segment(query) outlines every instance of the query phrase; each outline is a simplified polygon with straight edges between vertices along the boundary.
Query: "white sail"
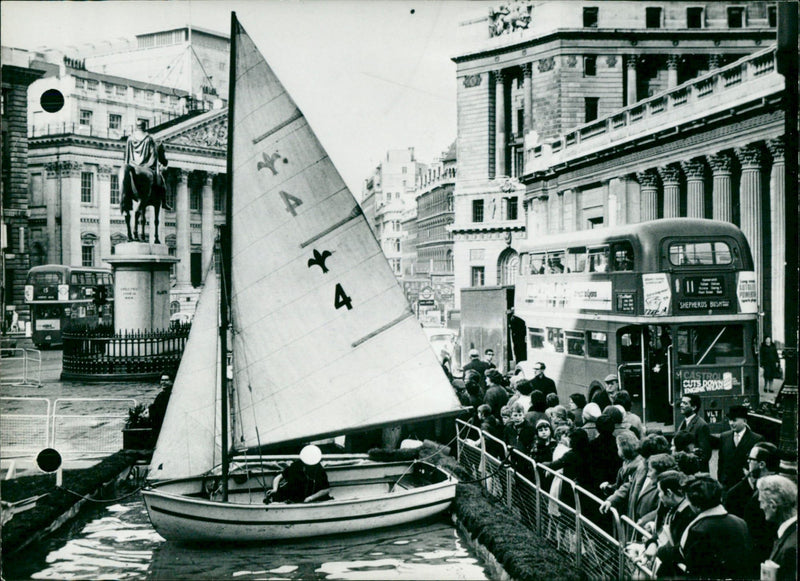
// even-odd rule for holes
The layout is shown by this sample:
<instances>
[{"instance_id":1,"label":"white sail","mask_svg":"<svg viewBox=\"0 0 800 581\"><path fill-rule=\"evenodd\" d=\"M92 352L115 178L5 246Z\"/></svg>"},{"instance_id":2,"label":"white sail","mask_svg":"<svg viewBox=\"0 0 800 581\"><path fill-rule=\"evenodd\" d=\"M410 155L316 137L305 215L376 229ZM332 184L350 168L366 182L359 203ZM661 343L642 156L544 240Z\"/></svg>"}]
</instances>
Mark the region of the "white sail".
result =
<instances>
[{"instance_id":1,"label":"white sail","mask_svg":"<svg viewBox=\"0 0 800 581\"><path fill-rule=\"evenodd\" d=\"M232 444L239 447L294 441L446 414L458 409L458 401L358 205L303 116L241 25L231 40L236 46L233 134L233 201L232 314L234 345L234 387L239 398L234 410L242 428Z\"/></svg>"},{"instance_id":2,"label":"white sail","mask_svg":"<svg viewBox=\"0 0 800 581\"><path fill-rule=\"evenodd\" d=\"M196 310L191 329L173 387L163 424L151 462L148 478L154 481L203 474L220 462L220 442L218 434L220 393L219 382L219 287L217 274L211 268L207 274Z\"/></svg>"}]
</instances>

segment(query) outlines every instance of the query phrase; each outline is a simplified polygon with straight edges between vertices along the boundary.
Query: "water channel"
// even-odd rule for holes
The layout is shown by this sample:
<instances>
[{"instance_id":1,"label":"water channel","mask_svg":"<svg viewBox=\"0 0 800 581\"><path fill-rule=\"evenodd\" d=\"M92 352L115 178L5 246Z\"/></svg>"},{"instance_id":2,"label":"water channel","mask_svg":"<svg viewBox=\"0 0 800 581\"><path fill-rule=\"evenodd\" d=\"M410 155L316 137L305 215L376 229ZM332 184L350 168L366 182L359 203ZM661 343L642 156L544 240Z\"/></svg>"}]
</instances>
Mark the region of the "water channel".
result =
<instances>
[{"instance_id":1,"label":"water channel","mask_svg":"<svg viewBox=\"0 0 800 581\"><path fill-rule=\"evenodd\" d=\"M83 511L75 522L36 546L3 561L3 579L9 581L21 579L143 579L151 580L198 579L266 579L270 580L315 579L372 580L377 579L484 580L489 578L482 564L466 547L446 515L414 524L366 533L285 543L233 546L193 546L167 542L150 525L141 496L136 494L118 503L94 506Z\"/></svg>"}]
</instances>

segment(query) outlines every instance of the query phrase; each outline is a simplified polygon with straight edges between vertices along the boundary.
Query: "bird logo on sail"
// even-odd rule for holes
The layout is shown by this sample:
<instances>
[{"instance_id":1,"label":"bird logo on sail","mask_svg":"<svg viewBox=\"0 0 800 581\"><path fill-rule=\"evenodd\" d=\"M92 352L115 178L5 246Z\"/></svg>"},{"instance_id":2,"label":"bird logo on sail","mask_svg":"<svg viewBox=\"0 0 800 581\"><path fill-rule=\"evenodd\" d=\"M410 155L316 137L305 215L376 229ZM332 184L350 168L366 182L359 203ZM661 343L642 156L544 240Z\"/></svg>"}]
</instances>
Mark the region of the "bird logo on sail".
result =
<instances>
[{"instance_id":1,"label":"bird logo on sail","mask_svg":"<svg viewBox=\"0 0 800 581\"><path fill-rule=\"evenodd\" d=\"M262 153L263 161L259 161L257 164L257 170L259 171L262 169L267 168L271 171L273 176L277 175L278 172L275 166L277 160L283 159L283 163L288 163L288 158L283 158L277 151L271 155L267 155L266 153Z\"/></svg>"}]
</instances>

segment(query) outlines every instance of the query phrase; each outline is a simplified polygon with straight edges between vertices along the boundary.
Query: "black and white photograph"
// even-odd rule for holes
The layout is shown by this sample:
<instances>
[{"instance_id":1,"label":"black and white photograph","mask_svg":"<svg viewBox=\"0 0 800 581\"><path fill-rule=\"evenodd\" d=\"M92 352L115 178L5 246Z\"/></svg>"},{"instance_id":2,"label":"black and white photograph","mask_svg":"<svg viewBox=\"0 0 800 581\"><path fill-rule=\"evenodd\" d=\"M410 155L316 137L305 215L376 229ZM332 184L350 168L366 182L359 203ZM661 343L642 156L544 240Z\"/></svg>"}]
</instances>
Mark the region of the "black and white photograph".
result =
<instances>
[{"instance_id":1,"label":"black and white photograph","mask_svg":"<svg viewBox=\"0 0 800 581\"><path fill-rule=\"evenodd\" d=\"M2 84L0 304L0 575L4 579L532 580L537 579L797 579L798 231L798 3L791 1L710 2L621 0L145 0L89 2L3 0L0 8Z\"/></svg>"}]
</instances>

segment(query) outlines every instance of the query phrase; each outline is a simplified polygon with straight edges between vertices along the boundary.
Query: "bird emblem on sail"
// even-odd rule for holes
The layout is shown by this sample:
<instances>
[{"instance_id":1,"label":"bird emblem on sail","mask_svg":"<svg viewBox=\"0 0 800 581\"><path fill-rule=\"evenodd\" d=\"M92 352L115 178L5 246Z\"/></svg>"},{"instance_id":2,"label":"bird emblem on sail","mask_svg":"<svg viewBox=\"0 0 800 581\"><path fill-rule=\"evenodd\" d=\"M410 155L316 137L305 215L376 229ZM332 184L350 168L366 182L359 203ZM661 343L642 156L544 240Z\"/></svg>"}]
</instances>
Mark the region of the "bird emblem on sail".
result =
<instances>
[{"instance_id":1,"label":"bird emblem on sail","mask_svg":"<svg viewBox=\"0 0 800 581\"><path fill-rule=\"evenodd\" d=\"M321 253L315 248L313 251L313 258L308 259L308 267L310 268L316 265L321 268L323 273L327 273L329 269L328 269L325 262L331 255L332 257L332 252L325 250Z\"/></svg>"},{"instance_id":2,"label":"bird emblem on sail","mask_svg":"<svg viewBox=\"0 0 800 581\"><path fill-rule=\"evenodd\" d=\"M267 168L271 171L273 176L277 175L278 172L275 166L276 162L283 157L277 151L271 155L267 155L266 153L262 153L263 161L259 161L257 164L257 170L259 171L262 169ZM288 163L288 159L283 158L283 163Z\"/></svg>"}]
</instances>

